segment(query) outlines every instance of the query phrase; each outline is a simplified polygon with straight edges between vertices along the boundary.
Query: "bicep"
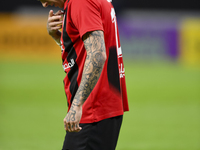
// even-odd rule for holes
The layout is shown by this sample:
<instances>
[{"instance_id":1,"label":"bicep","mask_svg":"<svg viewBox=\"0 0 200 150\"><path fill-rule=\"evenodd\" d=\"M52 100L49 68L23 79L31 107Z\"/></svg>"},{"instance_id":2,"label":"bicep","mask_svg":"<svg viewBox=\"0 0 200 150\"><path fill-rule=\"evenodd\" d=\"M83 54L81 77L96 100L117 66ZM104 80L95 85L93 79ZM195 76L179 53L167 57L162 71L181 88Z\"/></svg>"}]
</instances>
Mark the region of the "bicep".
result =
<instances>
[{"instance_id":1,"label":"bicep","mask_svg":"<svg viewBox=\"0 0 200 150\"><path fill-rule=\"evenodd\" d=\"M104 37L104 32L100 30L96 30L98 31L87 32L87 33L83 35L83 40L84 44L87 54L86 62L89 59L98 65L100 63L103 61L104 62L106 58L106 53Z\"/></svg>"}]
</instances>

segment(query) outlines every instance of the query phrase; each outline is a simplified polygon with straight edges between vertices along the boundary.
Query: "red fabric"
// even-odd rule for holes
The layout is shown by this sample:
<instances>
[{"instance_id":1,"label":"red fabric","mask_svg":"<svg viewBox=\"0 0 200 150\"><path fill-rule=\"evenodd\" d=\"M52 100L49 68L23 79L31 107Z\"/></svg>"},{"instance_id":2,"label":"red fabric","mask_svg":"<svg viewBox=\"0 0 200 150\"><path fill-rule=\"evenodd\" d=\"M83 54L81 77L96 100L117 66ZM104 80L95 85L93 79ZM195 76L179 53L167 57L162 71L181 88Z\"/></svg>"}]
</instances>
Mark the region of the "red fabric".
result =
<instances>
[{"instance_id":1,"label":"red fabric","mask_svg":"<svg viewBox=\"0 0 200 150\"><path fill-rule=\"evenodd\" d=\"M64 69L67 74L64 80L65 90L67 97L68 103L70 108L73 98L73 93L77 91L75 84L80 85L82 74L84 64L86 56L86 51L83 43L82 38L84 34L91 31L100 30L104 31L104 35L106 47L107 60L106 61L101 75L95 87L83 105L83 112L82 117L80 123L88 123L97 122L101 120L121 115L123 115L123 112L129 110L128 105L124 69L123 60L120 45L116 19L113 7L111 3L106 0L71 0L65 2L65 19L63 22L63 30L61 39L62 47L62 55L63 65ZM112 70L118 73L113 75L114 80L112 78ZM110 64L114 64L117 69L113 69ZM117 82L115 85L115 80L119 82L119 89Z\"/></svg>"}]
</instances>

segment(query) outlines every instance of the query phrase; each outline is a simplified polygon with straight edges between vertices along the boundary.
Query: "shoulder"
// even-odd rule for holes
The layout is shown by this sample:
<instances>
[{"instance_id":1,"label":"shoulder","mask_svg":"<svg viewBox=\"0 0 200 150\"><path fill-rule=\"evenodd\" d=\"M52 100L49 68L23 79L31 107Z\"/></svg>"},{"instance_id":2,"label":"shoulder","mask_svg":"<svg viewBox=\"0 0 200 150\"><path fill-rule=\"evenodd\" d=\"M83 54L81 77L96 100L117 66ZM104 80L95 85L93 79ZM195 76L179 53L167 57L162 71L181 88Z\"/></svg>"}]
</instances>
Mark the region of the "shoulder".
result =
<instances>
[{"instance_id":1,"label":"shoulder","mask_svg":"<svg viewBox=\"0 0 200 150\"><path fill-rule=\"evenodd\" d=\"M75 7L76 9L80 8L79 9L89 6L90 7L100 7L101 5L101 1L103 0L70 0L69 5L71 5L71 7Z\"/></svg>"}]
</instances>

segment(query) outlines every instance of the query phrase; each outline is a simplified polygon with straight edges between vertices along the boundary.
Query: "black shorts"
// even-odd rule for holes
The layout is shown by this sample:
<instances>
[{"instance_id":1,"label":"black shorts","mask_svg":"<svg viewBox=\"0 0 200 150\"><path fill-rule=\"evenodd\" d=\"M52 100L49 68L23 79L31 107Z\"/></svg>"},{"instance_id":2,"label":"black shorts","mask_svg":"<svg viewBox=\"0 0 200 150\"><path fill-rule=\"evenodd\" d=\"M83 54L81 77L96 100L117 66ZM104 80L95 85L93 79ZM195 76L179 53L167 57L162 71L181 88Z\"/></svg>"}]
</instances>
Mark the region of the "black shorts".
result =
<instances>
[{"instance_id":1,"label":"black shorts","mask_svg":"<svg viewBox=\"0 0 200 150\"><path fill-rule=\"evenodd\" d=\"M65 139L62 150L115 150L121 126L123 116L118 116L116 117L115 117L103 120L99 122L88 124L81 124L79 125L83 128L82 129L81 131L76 133L74 132L67 132L65 138Z\"/></svg>"}]
</instances>

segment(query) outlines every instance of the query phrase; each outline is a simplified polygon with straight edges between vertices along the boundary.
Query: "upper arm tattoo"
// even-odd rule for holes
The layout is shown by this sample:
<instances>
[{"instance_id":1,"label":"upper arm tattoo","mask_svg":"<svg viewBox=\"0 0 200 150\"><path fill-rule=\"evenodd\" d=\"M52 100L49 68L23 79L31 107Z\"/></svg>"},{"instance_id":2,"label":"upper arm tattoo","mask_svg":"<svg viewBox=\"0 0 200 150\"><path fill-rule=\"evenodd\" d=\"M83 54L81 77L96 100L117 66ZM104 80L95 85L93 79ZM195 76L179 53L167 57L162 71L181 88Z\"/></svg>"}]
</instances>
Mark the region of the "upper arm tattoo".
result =
<instances>
[{"instance_id":1,"label":"upper arm tattoo","mask_svg":"<svg viewBox=\"0 0 200 150\"><path fill-rule=\"evenodd\" d=\"M87 33L83 36L83 40L84 44L87 54L84 66L81 82L77 92L74 98L73 105L82 105L85 101L95 86L97 82L102 71L103 66L106 59L106 52L105 47L104 36L103 31L95 31Z\"/></svg>"}]
</instances>

